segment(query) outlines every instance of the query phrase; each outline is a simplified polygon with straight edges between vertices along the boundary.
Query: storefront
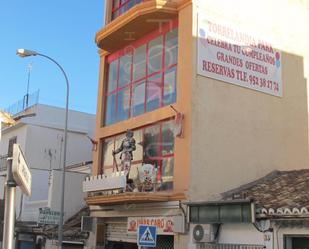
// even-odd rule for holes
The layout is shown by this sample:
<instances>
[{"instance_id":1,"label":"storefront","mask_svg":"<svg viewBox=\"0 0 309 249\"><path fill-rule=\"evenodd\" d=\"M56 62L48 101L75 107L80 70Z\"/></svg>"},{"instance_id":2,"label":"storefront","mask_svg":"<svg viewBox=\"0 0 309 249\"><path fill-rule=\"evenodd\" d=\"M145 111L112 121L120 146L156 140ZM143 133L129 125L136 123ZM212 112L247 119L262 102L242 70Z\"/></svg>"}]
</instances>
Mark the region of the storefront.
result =
<instances>
[{"instance_id":1,"label":"storefront","mask_svg":"<svg viewBox=\"0 0 309 249\"><path fill-rule=\"evenodd\" d=\"M156 226L157 236L155 249L172 249L176 248L174 242L174 237L176 234L174 224L175 220L183 219L182 213L176 204L176 202L168 203L155 204L151 210L149 204L139 204L133 206L128 210L123 206L104 207L110 211L99 211L97 210L92 214L99 215L97 227L97 234L102 236L102 246L106 249L138 249L137 240L138 229L139 225L143 225ZM179 225L177 225L176 230L179 231ZM152 214L152 216L148 216L147 214Z\"/></svg>"},{"instance_id":2,"label":"storefront","mask_svg":"<svg viewBox=\"0 0 309 249\"><path fill-rule=\"evenodd\" d=\"M138 225L153 225L157 227L157 232L156 249L174 249L174 243L173 220L172 216L161 217L157 216L158 217L134 217L108 218L104 219L105 231L105 249L138 249L137 240Z\"/></svg>"}]
</instances>

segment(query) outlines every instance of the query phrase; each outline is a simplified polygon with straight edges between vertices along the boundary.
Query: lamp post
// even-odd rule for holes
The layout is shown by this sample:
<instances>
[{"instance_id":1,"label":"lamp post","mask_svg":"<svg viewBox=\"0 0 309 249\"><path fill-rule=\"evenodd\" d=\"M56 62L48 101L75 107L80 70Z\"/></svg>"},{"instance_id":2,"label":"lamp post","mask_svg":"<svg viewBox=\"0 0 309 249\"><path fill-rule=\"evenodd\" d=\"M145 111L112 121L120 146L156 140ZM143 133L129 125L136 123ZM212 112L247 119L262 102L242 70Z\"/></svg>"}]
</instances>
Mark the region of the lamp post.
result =
<instances>
[{"instance_id":1,"label":"lamp post","mask_svg":"<svg viewBox=\"0 0 309 249\"><path fill-rule=\"evenodd\" d=\"M68 116L69 94L69 81L67 76L64 70L59 63L50 57L46 55L39 53L35 51L24 49L17 49L16 54L21 57L38 56L44 57L56 64L64 75L66 82L66 87L67 85L66 92L66 102L65 117L64 138L64 146L63 165L62 174L61 195L61 202L60 217L58 229L58 233L59 249L62 249L63 233L63 226L64 208L64 204L65 182L65 173L67 145L67 136Z\"/></svg>"}]
</instances>

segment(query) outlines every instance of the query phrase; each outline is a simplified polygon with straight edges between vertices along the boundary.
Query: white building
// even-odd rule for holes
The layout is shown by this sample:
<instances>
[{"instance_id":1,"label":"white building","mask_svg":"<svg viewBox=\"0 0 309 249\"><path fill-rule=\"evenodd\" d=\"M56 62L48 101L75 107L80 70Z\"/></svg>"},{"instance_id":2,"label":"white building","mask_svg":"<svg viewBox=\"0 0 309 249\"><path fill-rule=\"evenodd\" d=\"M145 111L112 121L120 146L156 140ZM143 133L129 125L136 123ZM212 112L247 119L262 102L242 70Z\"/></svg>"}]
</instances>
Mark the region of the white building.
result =
<instances>
[{"instance_id":1,"label":"white building","mask_svg":"<svg viewBox=\"0 0 309 249\"><path fill-rule=\"evenodd\" d=\"M0 171L2 176L6 175L5 167L6 157L8 150L9 141L13 139L20 145L24 153L32 174L32 193L30 197L24 196L17 187L16 202L16 229L18 236L16 243L17 248L33 248L33 242L37 240L35 234L39 234L42 232L41 227L38 223L39 209L47 207L54 211L60 211L60 204L61 170L63 157L64 137L63 129L64 125L65 109L45 105L37 104L27 109L18 115L30 114L34 113L34 116L20 119L15 126L2 128L2 137L0 145L0 167ZM66 220L80 211L85 205L82 190L82 181L90 172L90 167L92 156L92 144L89 138L93 135L95 116L90 114L69 110L67 154L67 159L66 164L69 168L66 175L64 218ZM5 176L0 178L0 199L4 199L4 190Z\"/></svg>"}]
</instances>

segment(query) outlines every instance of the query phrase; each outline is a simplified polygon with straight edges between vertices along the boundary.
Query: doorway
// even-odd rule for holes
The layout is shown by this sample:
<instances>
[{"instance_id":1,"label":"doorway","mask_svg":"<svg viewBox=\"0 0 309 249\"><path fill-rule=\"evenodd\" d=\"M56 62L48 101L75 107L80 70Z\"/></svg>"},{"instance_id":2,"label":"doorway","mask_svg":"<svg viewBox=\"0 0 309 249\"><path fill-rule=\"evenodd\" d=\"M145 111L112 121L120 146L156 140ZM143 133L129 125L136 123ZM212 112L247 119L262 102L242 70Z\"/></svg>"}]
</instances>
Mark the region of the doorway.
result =
<instances>
[{"instance_id":1,"label":"doorway","mask_svg":"<svg viewBox=\"0 0 309 249\"><path fill-rule=\"evenodd\" d=\"M285 249L309 249L309 236L296 236L292 235L294 236L285 236Z\"/></svg>"}]
</instances>

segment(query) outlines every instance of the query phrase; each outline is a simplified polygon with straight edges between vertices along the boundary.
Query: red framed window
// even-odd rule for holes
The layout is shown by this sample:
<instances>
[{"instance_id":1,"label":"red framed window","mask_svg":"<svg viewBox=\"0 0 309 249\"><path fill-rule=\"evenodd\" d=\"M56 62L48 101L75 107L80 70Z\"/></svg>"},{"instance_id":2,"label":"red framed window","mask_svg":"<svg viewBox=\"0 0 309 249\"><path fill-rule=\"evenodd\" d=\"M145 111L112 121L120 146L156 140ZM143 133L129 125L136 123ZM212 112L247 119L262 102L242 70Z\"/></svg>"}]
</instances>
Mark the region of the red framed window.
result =
<instances>
[{"instance_id":1,"label":"red framed window","mask_svg":"<svg viewBox=\"0 0 309 249\"><path fill-rule=\"evenodd\" d=\"M125 49L119 51L111 55L107 58L108 66L108 72L107 93L105 97L105 120L104 124L108 125L125 120L170 104L176 102L176 85L178 46L178 31L176 20L173 25L169 25L163 28L161 32L157 31L140 40L136 41Z\"/></svg>"},{"instance_id":2,"label":"red framed window","mask_svg":"<svg viewBox=\"0 0 309 249\"><path fill-rule=\"evenodd\" d=\"M129 177L135 182L138 182L138 168L144 163L153 165L157 170L157 176L156 174L158 190L169 190L173 188L174 156L174 120L168 120L156 124L139 129L134 130L134 138L136 141L136 149L133 153L133 159ZM110 174L115 168L115 163L112 155L112 151L118 148L125 136L125 134L105 139L103 143L103 160L101 169L101 173ZM119 156L115 156L117 165L122 165Z\"/></svg>"},{"instance_id":3,"label":"red framed window","mask_svg":"<svg viewBox=\"0 0 309 249\"><path fill-rule=\"evenodd\" d=\"M127 11L135 5L140 3L146 0L112 0L112 20L113 20L119 16Z\"/></svg>"}]
</instances>

